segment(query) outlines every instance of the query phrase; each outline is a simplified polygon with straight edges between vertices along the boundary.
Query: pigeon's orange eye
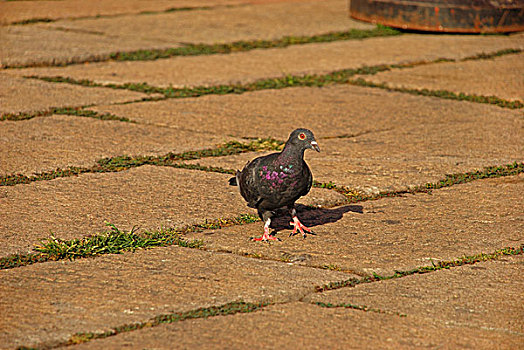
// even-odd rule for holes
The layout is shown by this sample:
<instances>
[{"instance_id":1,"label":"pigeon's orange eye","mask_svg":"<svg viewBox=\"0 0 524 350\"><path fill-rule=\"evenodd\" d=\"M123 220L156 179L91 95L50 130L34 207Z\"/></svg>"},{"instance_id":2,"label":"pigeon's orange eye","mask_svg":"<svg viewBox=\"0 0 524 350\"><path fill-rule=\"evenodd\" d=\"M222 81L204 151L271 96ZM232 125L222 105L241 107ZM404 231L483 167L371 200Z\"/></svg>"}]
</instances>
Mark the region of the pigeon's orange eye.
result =
<instances>
[{"instance_id":1,"label":"pigeon's orange eye","mask_svg":"<svg viewBox=\"0 0 524 350\"><path fill-rule=\"evenodd\" d=\"M298 137L299 137L300 140L304 140L306 137L307 136L303 133L300 133Z\"/></svg>"}]
</instances>

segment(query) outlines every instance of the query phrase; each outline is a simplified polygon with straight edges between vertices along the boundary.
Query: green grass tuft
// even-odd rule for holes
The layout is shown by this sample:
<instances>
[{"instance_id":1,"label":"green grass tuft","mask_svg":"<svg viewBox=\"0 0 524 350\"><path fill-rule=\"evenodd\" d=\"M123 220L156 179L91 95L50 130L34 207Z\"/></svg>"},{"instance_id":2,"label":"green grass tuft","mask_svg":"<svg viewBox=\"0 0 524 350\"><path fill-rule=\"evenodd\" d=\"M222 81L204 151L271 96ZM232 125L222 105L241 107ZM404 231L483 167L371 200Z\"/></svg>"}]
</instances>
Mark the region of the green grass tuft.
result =
<instances>
[{"instance_id":1,"label":"green grass tuft","mask_svg":"<svg viewBox=\"0 0 524 350\"><path fill-rule=\"evenodd\" d=\"M128 232L122 231L112 224L108 224L110 231L95 235L88 236L81 239L64 240L52 236L33 249L43 255L48 256L50 260L72 259L90 257L105 254L119 254L126 251L132 251L154 247L177 245L179 246L193 248L201 248L204 243L200 240L189 241L180 237L180 231L173 229L165 229L137 234L134 228Z\"/></svg>"},{"instance_id":2,"label":"green grass tuft","mask_svg":"<svg viewBox=\"0 0 524 350\"><path fill-rule=\"evenodd\" d=\"M43 241L34 248L34 253L11 255L0 259L0 269L8 269L42 262L91 257L106 254L118 254L129 251L174 245L183 247L200 249L204 246L203 241L198 239L190 240L181 237L183 233L198 232L209 229L219 229L235 225L241 225L259 221L259 217L248 214L242 214L237 217L212 220L207 220L203 223L190 225L181 228L163 229L138 233L133 229L128 232L122 231L112 224L107 224L111 230L101 233L88 236L81 239L64 240L53 236Z\"/></svg>"}]
</instances>

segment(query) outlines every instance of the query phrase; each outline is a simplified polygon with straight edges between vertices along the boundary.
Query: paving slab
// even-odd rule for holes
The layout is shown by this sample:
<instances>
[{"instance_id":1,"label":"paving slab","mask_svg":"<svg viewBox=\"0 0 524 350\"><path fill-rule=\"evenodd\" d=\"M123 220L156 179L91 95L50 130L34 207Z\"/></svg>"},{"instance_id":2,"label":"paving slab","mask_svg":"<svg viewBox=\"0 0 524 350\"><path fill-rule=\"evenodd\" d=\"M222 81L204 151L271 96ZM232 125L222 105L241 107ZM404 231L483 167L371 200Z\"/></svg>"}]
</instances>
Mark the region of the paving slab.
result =
<instances>
[{"instance_id":1,"label":"paving slab","mask_svg":"<svg viewBox=\"0 0 524 350\"><path fill-rule=\"evenodd\" d=\"M503 99L524 101L524 76L518 72L524 71L524 53L501 56L487 60L468 61L457 63L443 63L416 67L407 71L396 70L379 73L373 76L362 76L365 80L377 83L385 83L389 86L421 89L442 90L488 96L496 96Z\"/></svg>"},{"instance_id":2,"label":"paving slab","mask_svg":"<svg viewBox=\"0 0 524 350\"><path fill-rule=\"evenodd\" d=\"M386 191L401 191L429 183L434 183L445 178L446 174L461 173L479 170L489 166L510 164L516 161L520 162L524 161L522 154L524 144L519 138L522 121L502 119L489 119L480 124L478 120L459 120L453 123L413 125L387 131L371 133L351 138L325 139L317 138L322 152L306 152L305 158L311 169L315 180L324 183L330 182L348 187L369 195L377 194ZM186 163L230 169L242 169L248 160L271 153L267 152L262 153L256 152L223 157L194 160ZM508 139L500 140L500 133L507 135Z\"/></svg>"},{"instance_id":3,"label":"paving slab","mask_svg":"<svg viewBox=\"0 0 524 350\"><path fill-rule=\"evenodd\" d=\"M347 30L351 28L375 28L372 25L350 19L347 15L347 2L343 0L331 0L321 1L316 0L299 2L278 2L248 6L214 8L213 10L200 10L166 13L147 16L124 16L115 18L81 19L73 21L61 21L48 24L49 27L62 26L66 28L80 30L98 31L123 38L130 37L138 37L169 42L192 42L207 43L228 42L240 40L256 40L278 38L288 35L310 35L334 31Z\"/></svg>"},{"instance_id":4,"label":"paving slab","mask_svg":"<svg viewBox=\"0 0 524 350\"><path fill-rule=\"evenodd\" d=\"M300 298L314 290L314 286L345 278L346 274L292 266L283 263L255 260L224 254L213 254L194 249L171 247L139 252L70 261L53 262L0 271L0 289L3 296L0 305L3 315L0 326L5 333L0 334L0 343L9 349L18 346L39 346L43 343L52 344L56 341L66 341L73 333L105 331L120 325L146 321L155 316L173 312L182 312L242 300L248 302L270 301L283 302Z\"/></svg>"},{"instance_id":5,"label":"paving slab","mask_svg":"<svg viewBox=\"0 0 524 350\"><path fill-rule=\"evenodd\" d=\"M306 226L312 227L317 234L304 239L299 236L290 237L290 217L283 215L274 219L272 225L281 241L273 244L250 242L246 238L262 235L262 223L258 223L191 234L187 237L203 239L207 248L214 250L248 254L300 264L330 268L362 274L380 273L384 275L391 274L396 270L407 270L421 266L431 265L431 260L447 260L482 252L490 252L508 246L516 247L523 243L524 222L522 193L524 185L524 175L519 176L475 181L471 183L436 190L431 194L419 194L364 202L328 209L324 208L302 211L298 215Z\"/></svg>"},{"instance_id":6,"label":"paving slab","mask_svg":"<svg viewBox=\"0 0 524 350\"><path fill-rule=\"evenodd\" d=\"M35 111L42 111L53 107L76 106L96 104L106 104L139 100L149 95L131 91L102 88L90 88L61 84L55 84L33 79L26 79L6 74L0 73L0 79L2 83L0 86L0 114L13 113L25 113Z\"/></svg>"},{"instance_id":7,"label":"paving slab","mask_svg":"<svg viewBox=\"0 0 524 350\"><path fill-rule=\"evenodd\" d=\"M220 7L209 10L182 11L147 15L128 15L109 18L101 18L70 20L61 20L50 23L39 23L28 26L12 26L0 28L3 49L0 53L0 65L25 65L76 62L93 57L108 57L109 53L142 49L157 49L171 47L177 47L182 43L211 43L280 38L284 36L321 34L329 32L347 30L352 28L371 29L373 25L353 20L347 16L347 2L343 0L315 1L305 2L279 2L256 5L233 7Z\"/></svg>"},{"instance_id":8,"label":"paving slab","mask_svg":"<svg viewBox=\"0 0 524 350\"><path fill-rule=\"evenodd\" d=\"M150 61L103 62L86 65L76 65L65 67L37 68L10 70L12 74L51 76L59 75L79 79L87 79L100 83L147 83L154 86L165 87L172 86L176 87L244 83L291 74L295 75L310 74L325 74L336 70L366 66L435 60L444 57L452 59L459 59L485 52L494 52L509 48L524 49L524 36L495 37L485 36L443 35L403 35L397 37L377 38L316 44L298 45L277 49L270 49L219 55L180 57ZM498 70L507 70L505 74L509 76L512 72L504 67ZM411 70L402 70L401 73L409 76ZM512 89L518 92L518 86Z\"/></svg>"},{"instance_id":9,"label":"paving slab","mask_svg":"<svg viewBox=\"0 0 524 350\"><path fill-rule=\"evenodd\" d=\"M185 349L273 349L277 348L296 349L410 349L433 348L456 349L506 349L518 347L522 341L521 337L483 329L466 329L455 326L437 326L432 322L414 317L401 317L347 309L328 309L305 303L294 302L282 305L274 305L253 313L186 321L127 333L71 347L73 350L108 348L145 349L143 348L167 349L175 347Z\"/></svg>"},{"instance_id":10,"label":"paving slab","mask_svg":"<svg viewBox=\"0 0 524 350\"><path fill-rule=\"evenodd\" d=\"M413 316L429 320L438 320L441 324L461 326L470 329L482 329L495 331L524 340L524 326L522 322L524 315L522 271L524 260L523 256L505 257L499 261L486 262L422 275L414 275L403 278L336 290L308 296L306 300L335 304L348 303L356 305L365 305L373 308L406 314L408 318Z\"/></svg>"},{"instance_id":11,"label":"paving slab","mask_svg":"<svg viewBox=\"0 0 524 350\"><path fill-rule=\"evenodd\" d=\"M141 123L150 123L161 126L185 127L201 132L212 130L216 134L233 135L239 137L274 137L285 141L293 129L303 126L313 130L321 146L321 153L306 152L306 156L316 180L349 186L370 193L387 190L402 190L412 186L440 180L445 174L469 171L492 165L500 165L522 160L523 143L520 133L523 123L520 111L507 110L495 106L386 92L382 90L349 86L333 86L322 88L295 88L261 91L239 95L215 96L114 106L99 106L91 109L128 117ZM192 161L207 166L219 166L230 169L240 169L249 161L261 153L246 154Z\"/></svg>"},{"instance_id":12,"label":"paving slab","mask_svg":"<svg viewBox=\"0 0 524 350\"><path fill-rule=\"evenodd\" d=\"M38 172L54 170L59 167L64 168L68 166L93 166L97 160L106 157L129 155L133 156L146 155L163 155L169 152L180 153L191 150L210 148L233 139L226 136L194 133L178 129L166 128L115 121L109 121L83 117L60 115L56 115L48 117L39 117L21 121L0 121L0 151L2 155L2 161L0 165L0 174L4 175L18 173L27 175Z\"/></svg>"},{"instance_id":13,"label":"paving slab","mask_svg":"<svg viewBox=\"0 0 524 350\"><path fill-rule=\"evenodd\" d=\"M170 47L179 47L178 43L167 43L153 39L133 38L122 38L112 35L106 35L101 31L75 30L58 27L51 27L39 24L23 26L0 26L0 43L2 47L0 51L0 68L34 65L66 64L99 58L108 58L110 53L118 51L131 51L146 48L154 48L158 49Z\"/></svg>"},{"instance_id":14,"label":"paving slab","mask_svg":"<svg viewBox=\"0 0 524 350\"><path fill-rule=\"evenodd\" d=\"M0 226L0 257L19 252L29 252L42 238L47 238L52 234L63 239L81 238L99 232L107 230L106 222L114 224L122 230L131 230L135 225L140 231L151 229L170 228L203 223L207 220L236 217L249 211L235 187L228 186L227 181L230 175L152 166L143 166L119 173L85 174L77 177L35 182L30 184L4 187L0 190L0 204L2 215ZM317 189L301 201L304 205L321 204L331 206L342 199L340 195L327 190Z\"/></svg>"},{"instance_id":15,"label":"paving slab","mask_svg":"<svg viewBox=\"0 0 524 350\"><path fill-rule=\"evenodd\" d=\"M380 89L359 87L348 85L334 85L321 88L305 87L265 90L241 94L218 95L209 95L196 98L171 99L152 102L142 102L124 105L105 106L101 105L89 108L101 112L107 112L127 117L137 122L174 127L185 127L189 130L204 132L212 131L217 134L233 135L237 137L272 137L286 140L292 130L298 127L308 127L319 137L332 137L376 132L413 125L443 125L460 121L489 121L489 119L505 119L512 121L519 119L522 113L518 111L501 108L493 105L463 102L430 97L415 96L403 93L389 92Z\"/></svg>"},{"instance_id":16,"label":"paving slab","mask_svg":"<svg viewBox=\"0 0 524 350\"><path fill-rule=\"evenodd\" d=\"M92 0L88 1L76 0L62 0L58 6L55 0L49 1L6 1L0 2L0 25L6 25L11 23L41 19L57 20L66 18L70 19L86 17L107 16L113 16L153 11L163 11L182 8L202 7L222 5L234 5L251 2L253 1L233 0L151 0L146 1L140 0Z\"/></svg>"}]
</instances>

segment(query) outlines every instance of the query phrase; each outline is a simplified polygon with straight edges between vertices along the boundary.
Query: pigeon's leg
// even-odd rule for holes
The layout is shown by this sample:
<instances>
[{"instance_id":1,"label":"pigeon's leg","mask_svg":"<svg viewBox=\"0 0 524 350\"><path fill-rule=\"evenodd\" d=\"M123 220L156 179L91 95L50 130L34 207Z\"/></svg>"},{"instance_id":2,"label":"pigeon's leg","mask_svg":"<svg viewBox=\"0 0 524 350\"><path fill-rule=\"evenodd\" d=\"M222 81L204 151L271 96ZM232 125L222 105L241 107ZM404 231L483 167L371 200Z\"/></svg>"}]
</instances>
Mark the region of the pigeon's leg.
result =
<instances>
[{"instance_id":1,"label":"pigeon's leg","mask_svg":"<svg viewBox=\"0 0 524 350\"><path fill-rule=\"evenodd\" d=\"M297 230L298 231L304 236L302 237L306 238L306 233L315 234L312 230L301 223L298 218L296 214L296 209L293 207L291 210L291 215L293 220L294 221L290 222L290 225L294 226L292 233L291 232L290 237L297 234Z\"/></svg>"},{"instance_id":2,"label":"pigeon's leg","mask_svg":"<svg viewBox=\"0 0 524 350\"><path fill-rule=\"evenodd\" d=\"M268 241L272 240L274 241L279 240L278 238L269 234L269 228L271 221L271 212L264 212L261 218L265 220L264 231L263 237L253 238L253 241Z\"/></svg>"}]
</instances>

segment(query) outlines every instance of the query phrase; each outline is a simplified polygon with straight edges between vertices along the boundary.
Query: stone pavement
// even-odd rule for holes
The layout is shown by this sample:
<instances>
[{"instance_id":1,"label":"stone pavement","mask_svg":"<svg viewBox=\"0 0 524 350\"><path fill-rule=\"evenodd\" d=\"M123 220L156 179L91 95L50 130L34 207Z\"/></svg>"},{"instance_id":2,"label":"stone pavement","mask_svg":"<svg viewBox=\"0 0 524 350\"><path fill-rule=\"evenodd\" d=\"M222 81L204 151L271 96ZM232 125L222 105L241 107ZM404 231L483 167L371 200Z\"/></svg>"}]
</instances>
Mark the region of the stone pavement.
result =
<instances>
[{"instance_id":1,"label":"stone pavement","mask_svg":"<svg viewBox=\"0 0 524 350\"><path fill-rule=\"evenodd\" d=\"M522 280L524 233L524 117L523 32L509 35L439 35L395 32L349 19L346 0L187 0L181 1L63 0L59 1L0 1L0 315L0 349L33 348L154 349L275 349L374 349L378 348L517 349L524 340L524 284ZM230 174L254 157L274 152L297 126L312 129L323 152L305 152L317 184L298 204L299 215L317 234L290 237L289 218L282 214L272 226L280 241L269 244L249 240L262 233L262 225L235 188L227 185Z\"/></svg>"}]
</instances>

